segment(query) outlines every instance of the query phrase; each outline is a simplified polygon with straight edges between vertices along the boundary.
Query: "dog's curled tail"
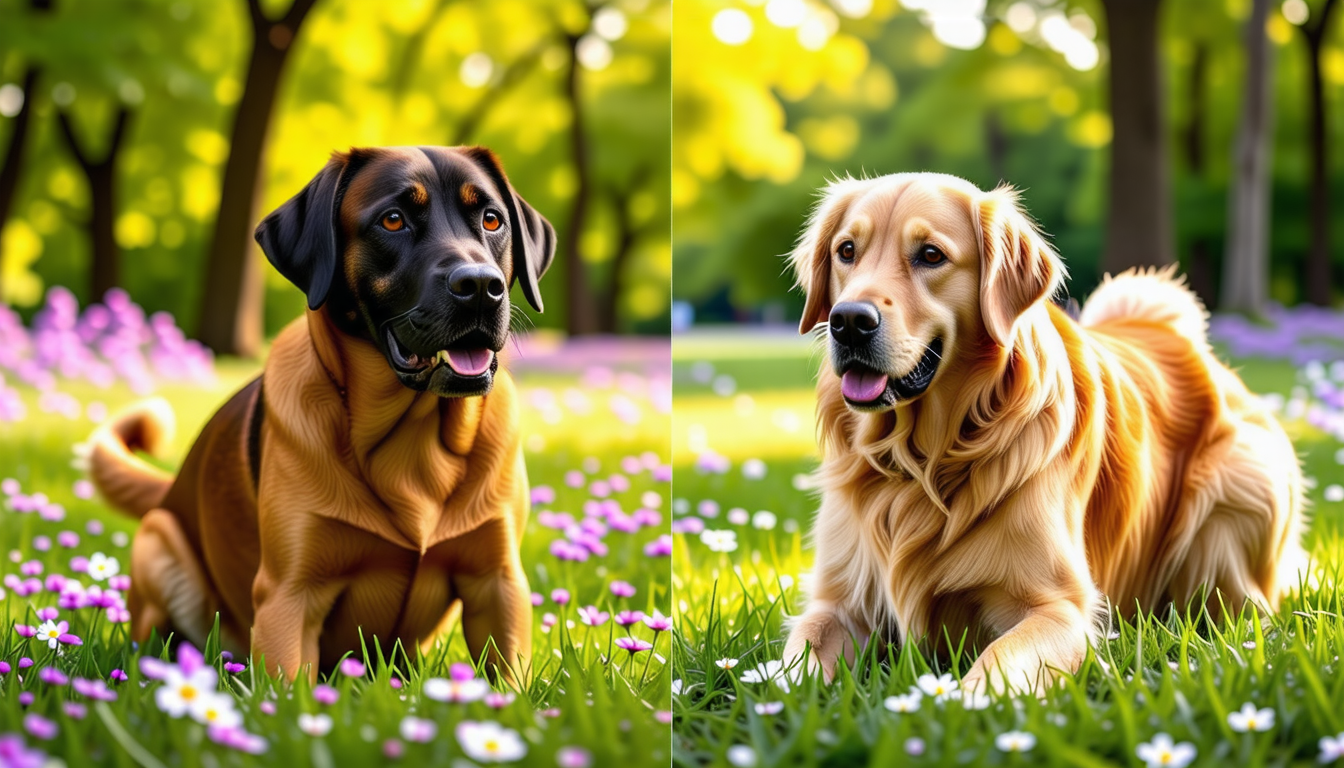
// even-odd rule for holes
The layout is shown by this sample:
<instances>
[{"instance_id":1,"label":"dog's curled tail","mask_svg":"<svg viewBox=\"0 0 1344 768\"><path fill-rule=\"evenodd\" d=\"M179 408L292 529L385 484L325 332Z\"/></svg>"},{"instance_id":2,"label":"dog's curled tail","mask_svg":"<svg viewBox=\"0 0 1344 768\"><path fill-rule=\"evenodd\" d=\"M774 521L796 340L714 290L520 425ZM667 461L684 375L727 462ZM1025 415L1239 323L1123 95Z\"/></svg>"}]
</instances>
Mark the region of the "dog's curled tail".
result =
<instances>
[{"instance_id":1,"label":"dog's curled tail","mask_svg":"<svg viewBox=\"0 0 1344 768\"><path fill-rule=\"evenodd\" d=\"M132 405L97 428L85 445L91 478L99 493L114 507L138 518L161 503L173 481L172 476L135 455L137 449L153 455L171 440L175 427L175 418L170 405L163 398L151 398Z\"/></svg>"},{"instance_id":2,"label":"dog's curled tail","mask_svg":"<svg viewBox=\"0 0 1344 768\"><path fill-rule=\"evenodd\" d=\"M1208 313L1200 300L1188 287L1183 275L1178 275L1176 265L1161 268L1133 268L1113 277L1107 274L1102 283L1088 298L1081 311L1079 322L1085 326L1097 326L1108 322L1138 319L1167 324L1177 333L1187 338L1201 348L1208 347L1207 334Z\"/></svg>"}]
</instances>

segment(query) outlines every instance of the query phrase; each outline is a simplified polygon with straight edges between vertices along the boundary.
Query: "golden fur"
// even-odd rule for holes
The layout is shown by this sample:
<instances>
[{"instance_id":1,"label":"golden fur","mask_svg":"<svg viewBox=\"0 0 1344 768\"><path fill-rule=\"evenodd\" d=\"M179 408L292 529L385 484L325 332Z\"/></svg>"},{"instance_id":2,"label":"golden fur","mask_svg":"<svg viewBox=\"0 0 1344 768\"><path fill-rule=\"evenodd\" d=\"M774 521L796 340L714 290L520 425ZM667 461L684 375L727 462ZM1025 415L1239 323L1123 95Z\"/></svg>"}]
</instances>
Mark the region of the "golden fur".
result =
<instances>
[{"instance_id":1,"label":"golden fur","mask_svg":"<svg viewBox=\"0 0 1344 768\"><path fill-rule=\"evenodd\" d=\"M1051 303L1065 268L1006 188L983 192L962 179L938 174L900 174L873 179L841 179L827 188L791 260L807 299L802 331L810 331L840 301L871 301L891 334L892 376L911 369L934 337L944 340L941 363L928 390L881 412L859 412L845 402L837 375L824 369L818 384L821 504L814 526L816 560L807 610L791 624L785 663L804 656L830 680L839 656L874 635L904 641L963 637L982 652L962 683L966 689L1042 690L1058 672L1076 670L1110 602L1123 616L1207 595L1210 607L1236 609L1247 600L1272 610L1301 565L1302 481L1296 454L1277 421L1208 348L1203 307L1170 270L1129 272L1108 280L1089 298L1077 323ZM948 261L934 269L917 268L907 256L928 242L940 247ZM859 254L852 265L839 262L834 251L843 240L854 241Z\"/></svg>"}]
</instances>

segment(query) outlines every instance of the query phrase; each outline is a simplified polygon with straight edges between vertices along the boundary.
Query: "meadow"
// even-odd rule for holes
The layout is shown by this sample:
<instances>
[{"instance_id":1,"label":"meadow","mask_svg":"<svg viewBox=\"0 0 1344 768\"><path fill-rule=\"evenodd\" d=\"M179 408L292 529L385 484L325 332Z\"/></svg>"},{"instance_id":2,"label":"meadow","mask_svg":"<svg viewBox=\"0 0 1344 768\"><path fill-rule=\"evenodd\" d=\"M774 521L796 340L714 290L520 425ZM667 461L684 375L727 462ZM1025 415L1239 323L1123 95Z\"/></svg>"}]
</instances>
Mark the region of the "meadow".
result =
<instances>
[{"instance_id":1,"label":"meadow","mask_svg":"<svg viewBox=\"0 0 1344 768\"><path fill-rule=\"evenodd\" d=\"M970 647L940 663L912 647L873 643L829 685L780 667L784 617L798 612L804 596L799 579L812 565L806 534L816 503L809 475L817 464L813 428L813 377L822 355L787 328L771 333L707 330L674 338L674 552L673 753L676 766L1026 765L1073 766L1280 766L1331 763L1344 756L1344 679L1339 666L1344 630L1339 582L1344 504L1344 362L1340 314L1307 310L1276 315L1275 326L1258 326L1229 316L1214 323L1219 348L1256 392L1272 399L1297 447L1309 480L1312 520L1307 545L1317 562L1316 579L1272 616L1244 615L1222 623L1173 608L1132 622L1114 621L1109 637L1077 672L1046 696L962 701L955 683L976 656Z\"/></svg>"},{"instance_id":2,"label":"meadow","mask_svg":"<svg viewBox=\"0 0 1344 768\"><path fill-rule=\"evenodd\" d=\"M213 360L179 336L169 319L138 318L133 304L115 309L111 325L128 344L110 344L107 317L88 319L58 302L33 324L53 333L27 332L11 314L0 318L0 479L0 552L4 553L0 612L0 766L142 766L286 766L515 764L548 766L667 765L670 712L668 567L671 545L666 522L670 394L665 343L609 342L576 346L540 334L520 340L511 357L521 396L527 461L534 502L523 553L535 605L532 680L520 688L489 684L470 661L456 626L428 652L387 646L374 638L318 683L287 683L254 669L250 659L222 657L213 641L202 649L154 640L139 648L129 640L125 596L133 522L101 503L86 480L76 448L108 413L149 393L167 398L178 416L178 432L160 465L175 467L214 408L259 371L256 361ZM193 359L189 371L173 363Z\"/></svg>"}]
</instances>

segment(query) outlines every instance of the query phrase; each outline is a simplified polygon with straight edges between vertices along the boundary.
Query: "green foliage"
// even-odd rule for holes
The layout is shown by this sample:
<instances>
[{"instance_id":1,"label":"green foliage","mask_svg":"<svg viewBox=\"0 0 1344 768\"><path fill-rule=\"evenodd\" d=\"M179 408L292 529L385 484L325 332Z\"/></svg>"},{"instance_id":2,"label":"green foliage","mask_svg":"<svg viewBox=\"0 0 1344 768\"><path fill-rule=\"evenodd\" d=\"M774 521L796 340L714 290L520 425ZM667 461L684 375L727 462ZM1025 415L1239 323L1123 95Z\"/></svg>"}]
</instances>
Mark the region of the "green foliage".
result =
<instances>
[{"instance_id":1,"label":"green foliage","mask_svg":"<svg viewBox=\"0 0 1344 768\"><path fill-rule=\"evenodd\" d=\"M802 32L773 23L761 7L743 5L754 29L750 40L736 47L714 39L711 21L724 4L708 0L688 0L677 5L674 80L673 200L677 217L674 253L676 298L696 305L700 320L721 321L743 314L775 320L798 315L803 299L790 291L780 256L790 250L819 187L835 176L926 170L958 174L987 189L1003 181L1023 189L1023 204L1053 237L1071 270L1070 293L1083 297L1097 284L1106 219L1110 129L1105 22L1098 0L1059 3L989 1L986 36L973 50L958 50L939 41L915 2L878 1L856 18L824 9L835 30L815 51L800 43ZM1221 263L1231 160L1244 65L1242 25L1249 3L1218 0L1165 0L1160 30L1178 254L1189 271L1196 240L1213 259L1207 268L1216 276ZM1302 36L1275 10L1269 31L1276 57L1272 239L1273 299L1297 302L1308 243L1307 59ZM1093 28L1102 54L1096 67L1079 71L1042 41L1039 31L1016 32L1005 22L1013 5L1029 5L1040 19L1050 7L1066 11L1079 29ZM1337 17L1325 39L1326 102L1338 105L1344 89L1344 37ZM1197 48L1205 54L1203 98L1194 101L1191 79ZM1189 127L1197 112L1203 168L1191 169ZM1344 142L1344 120L1332 119L1331 144ZM1333 156L1330 168L1338 186L1344 161ZM1344 216L1344 196L1333 196L1335 217ZM1344 264L1344 248L1335 242L1336 274ZM837 10L866 3L833 3Z\"/></svg>"},{"instance_id":2,"label":"green foliage","mask_svg":"<svg viewBox=\"0 0 1344 768\"><path fill-rule=\"evenodd\" d=\"M53 13L35 13L25 0L0 0L0 84L18 82L30 61L43 67L23 181L9 228L22 231L6 261L38 257L32 268L44 285L67 284L87 303L89 246L80 226L89 213L83 179L60 139L53 100L68 100L87 142L101 151L117 102L134 108L119 186L118 238L123 250L123 284L149 311L170 310L188 330L196 325L207 241L212 230L235 107L241 95L251 36L245 0L199 3L176 0L55 0ZM579 0L468 2L464 0L417 0L391 7L351 0L319 0L294 42L272 122L256 219L298 191L322 166L330 152L360 145L480 143L495 148L518 191L563 232L575 189L569 139L571 109L563 94L569 34L601 38L591 28L591 10ZM671 263L666 148L669 142L670 4L663 0L615 0L606 4L626 22L607 44L610 59L595 58L579 75L592 157L595 213L582 235L582 258L597 297L606 292L619 236L615 211L623 207L636 229L620 301L622 331L656 331L666 327ZM268 266L266 328L272 333L301 311L303 298ZM564 323L566 254L560 254L542 286L549 312L534 319L542 327ZM29 307L40 297L30 290L6 298ZM283 13L288 3L262 3L273 17ZM6 121L0 121L0 142L8 137Z\"/></svg>"}]
</instances>

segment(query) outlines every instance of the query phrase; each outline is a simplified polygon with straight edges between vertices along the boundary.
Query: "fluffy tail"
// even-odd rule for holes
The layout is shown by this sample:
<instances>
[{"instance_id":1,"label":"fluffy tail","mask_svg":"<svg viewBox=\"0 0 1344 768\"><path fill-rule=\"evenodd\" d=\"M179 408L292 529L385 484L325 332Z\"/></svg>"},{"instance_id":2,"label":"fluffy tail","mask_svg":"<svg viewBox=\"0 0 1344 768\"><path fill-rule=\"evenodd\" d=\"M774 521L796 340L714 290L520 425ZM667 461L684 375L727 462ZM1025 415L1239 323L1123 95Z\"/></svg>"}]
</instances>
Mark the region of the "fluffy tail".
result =
<instances>
[{"instance_id":1,"label":"fluffy tail","mask_svg":"<svg viewBox=\"0 0 1344 768\"><path fill-rule=\"evenodd\" d=\"M1187 286L1183 275L1178 275L1176 265L1162 268L1133 268L1113 277L1108 275L1086 301L1079 319L1083 326L1096 326L1107 322L1128 319L1139 319L1167 324L1176 332L1202 348L1207 346L1207 328L1208 314L1201 301Z\"/></svg>"},{"instance_id":2,"label":"fluffy tail","mask_svg":"<svg viewBox=\"0 0 1344 768\"><path fill-rule=\"evenodd\" d=\"M171 475L136 456L134 451L139 450L153 454L171 440L175 427L175 418L170 405L163 398L151 398L135 404L97 428L86 444L90 474L95 487L110 504L123 512L140 517L161 503L173 481Z\"/></svg>"}]
</instances>

